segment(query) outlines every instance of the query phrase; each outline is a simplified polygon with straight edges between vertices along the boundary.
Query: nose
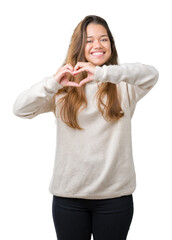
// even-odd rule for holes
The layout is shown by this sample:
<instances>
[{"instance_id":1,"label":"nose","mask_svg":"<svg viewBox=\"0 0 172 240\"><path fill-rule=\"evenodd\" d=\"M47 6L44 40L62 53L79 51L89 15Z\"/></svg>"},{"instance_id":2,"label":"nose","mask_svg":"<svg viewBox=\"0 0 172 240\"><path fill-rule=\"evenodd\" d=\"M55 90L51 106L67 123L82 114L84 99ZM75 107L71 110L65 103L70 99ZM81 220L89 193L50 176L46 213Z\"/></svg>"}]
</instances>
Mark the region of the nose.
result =
<instances>
[{"instance_id":1,"label":"nose","mask_svg":"<svg viewBox=\"0 0 172 240\"><path fill-rule=\"evenodd\" d=\"M95 40L93 44L93 46L96 50L96 48L101 48L102 46L99 40Z\"/></svg>"}]
</instances>

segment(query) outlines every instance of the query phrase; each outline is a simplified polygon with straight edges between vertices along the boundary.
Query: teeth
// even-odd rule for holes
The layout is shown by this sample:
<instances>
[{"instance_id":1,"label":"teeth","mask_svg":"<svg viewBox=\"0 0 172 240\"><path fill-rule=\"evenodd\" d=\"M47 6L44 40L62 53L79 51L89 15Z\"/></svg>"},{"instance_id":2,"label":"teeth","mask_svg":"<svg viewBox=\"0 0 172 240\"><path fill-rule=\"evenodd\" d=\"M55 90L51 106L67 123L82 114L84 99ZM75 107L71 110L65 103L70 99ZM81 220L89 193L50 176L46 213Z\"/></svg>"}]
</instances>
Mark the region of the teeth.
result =
<instances>
[{"instance_id":1,"label":"teeth","mask_svg":"<svg viewBox=\"0 0 172 240\"><path fill-rule=\"evenodd\" d=\"M94 52L96 53L92 53L92 55L102 55L104 53L102 52Z\"/></svg>"}]
</instances>

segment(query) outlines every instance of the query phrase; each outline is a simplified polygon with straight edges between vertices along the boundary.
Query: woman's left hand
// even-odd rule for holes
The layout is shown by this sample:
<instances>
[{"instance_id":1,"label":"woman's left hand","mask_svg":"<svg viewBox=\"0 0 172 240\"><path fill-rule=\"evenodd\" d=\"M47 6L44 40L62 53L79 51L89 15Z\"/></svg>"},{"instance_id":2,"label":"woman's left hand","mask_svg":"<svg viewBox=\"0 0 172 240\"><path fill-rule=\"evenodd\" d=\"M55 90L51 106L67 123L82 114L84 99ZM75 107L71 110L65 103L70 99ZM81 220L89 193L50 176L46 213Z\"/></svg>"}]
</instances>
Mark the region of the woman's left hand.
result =
<instances>
[{"instance_id":1,"label":"woman's left hand","mask_svg":"<svg viewBox=\"0 0 172 240\"><path fill-rule=\"evenodd\" d=\"M75 65L73 73L74 76L81 72L82 72L86 71L88 75L86 76L88 77L80 81L79 85L80 87L84 84L86 83L94 80L95 68L96 66L89 62L79 62Z\"/></svg>"}]
</instances>

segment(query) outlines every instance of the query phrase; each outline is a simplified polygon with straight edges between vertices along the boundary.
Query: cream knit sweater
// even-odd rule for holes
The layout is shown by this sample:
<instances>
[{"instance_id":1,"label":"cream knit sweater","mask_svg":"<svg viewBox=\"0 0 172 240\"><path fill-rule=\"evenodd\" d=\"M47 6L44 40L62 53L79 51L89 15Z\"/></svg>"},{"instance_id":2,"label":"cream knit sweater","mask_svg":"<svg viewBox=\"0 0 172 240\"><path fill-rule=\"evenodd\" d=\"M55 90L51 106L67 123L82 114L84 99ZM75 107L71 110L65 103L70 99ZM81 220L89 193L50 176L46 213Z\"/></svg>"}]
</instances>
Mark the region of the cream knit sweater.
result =
<instances>
[{"instance_id":1,"label":"cream knit sweater","mask_svg":"<svg viewBox=\"0 0 172 240\"><path fill-rule=\"evenodd\" d=\"M58 114L59 109L56 107L57 119L57 125L56 129L57 133L55 160L53 174L50 185L50 191L53 195L65 197L92 199L103 199L117 197L131 194L135 191L136 183L135 172L132 153L131 128L131 120L136 104L156 83L159 75L157 70L152 66L139 63L125 63L127 64L104 66L101 67L97 66L95 72L95 80L86 84L85 89L88 104L86 108L78 114L78 123L85 130L76 130L69 127L63 122ZM51 76L44 79L19 95L14 104L14 114L23 118L32 118L42 113L53 111L54 107L52 100L55 93L63 87ZM116 122L107 122L98 110L95 96L98 86L102 82L109 82L116 84L121 96L121 106L124 112L124 116ZM57 95L55 102L59 99L61 95Z\"/></svg>"}]
</instances>

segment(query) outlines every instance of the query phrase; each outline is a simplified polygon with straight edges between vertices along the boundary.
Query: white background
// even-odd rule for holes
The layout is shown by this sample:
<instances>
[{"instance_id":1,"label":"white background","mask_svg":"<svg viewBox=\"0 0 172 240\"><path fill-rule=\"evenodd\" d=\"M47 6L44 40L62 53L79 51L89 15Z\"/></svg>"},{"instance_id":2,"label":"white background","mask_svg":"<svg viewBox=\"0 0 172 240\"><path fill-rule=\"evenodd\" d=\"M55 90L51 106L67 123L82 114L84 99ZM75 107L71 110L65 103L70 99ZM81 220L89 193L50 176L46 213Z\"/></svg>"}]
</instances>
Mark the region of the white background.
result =
<instances>
[{"instance_id":1,"label":"white background","mask_svg":"<svg viewBox=\"0 0 172 240\"><path fill-rule=\"evenodd\" d=\"M153 65L159 70L160 76L159 81L149 94L138 103L132 122L133 138L133 152L137 176L137 188L134 194L135 211L133 220L127 240L172 240L171 224L172 206L172 196L171 191L172 180L171 167L172 155L171 151L172 117L171 111L172 69L171 65L172 45L171 25L172 19L170 1L146 0L142 1L138 0L75 1L39 0L7 0L0 3L1 42L0 47L0 109L1 113L0 136L1 140L0 163L0 239L5 240L9 239L28 240L55 240L56 238L51 213L52 197L48 190L54 162L55 144L55 119L53 113L43 114L31 120L23 120L13 115L13 103L19 94L47 76L54 74L63 62L66 54L72 32L76 26L86 15L93 14L101 16L106 19L114 36L121 63L130 62L140 62Z\"/></svg>"}]
</instances>

